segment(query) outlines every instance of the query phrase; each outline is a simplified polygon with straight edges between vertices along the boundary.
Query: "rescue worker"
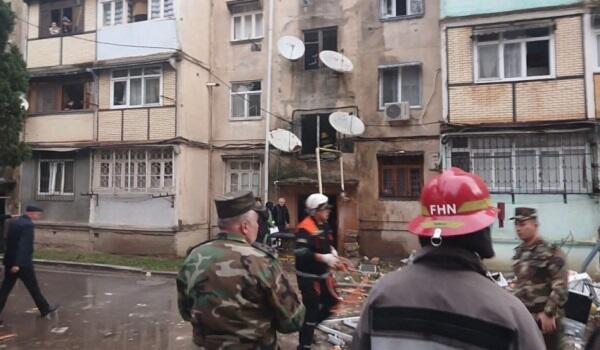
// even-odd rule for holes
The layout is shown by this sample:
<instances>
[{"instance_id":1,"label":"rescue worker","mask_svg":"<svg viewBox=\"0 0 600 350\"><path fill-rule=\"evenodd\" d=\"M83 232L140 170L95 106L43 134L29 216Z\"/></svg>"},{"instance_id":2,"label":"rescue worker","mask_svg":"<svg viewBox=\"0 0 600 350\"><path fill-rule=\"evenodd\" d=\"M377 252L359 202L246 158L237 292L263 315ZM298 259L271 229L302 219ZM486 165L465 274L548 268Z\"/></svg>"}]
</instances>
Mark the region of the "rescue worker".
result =
<instances>
[{"instance_id":1,"label":"rescue worker","mask_svg":"<svg viewBox=\"0 0 600 350\"><path fill-rule=\"evenodd\" d=\"M564 330L562 324L564 313L563 308L568 298L568 272L566 268L565 256L559 247L542 239L539 229L536 210L532 208L520 207L515 209L515 216L511 218L515 223L516 233L523 243L516 248L513 260L513 269L516 278L515 282L514 293L524 304L535 319L543 333L547 349L552 350L564 348Z\"/></svg>"},{"instance_id":2,"label":"rescue worker","mask_svg":"<svg viewBox=\"0 0 600 350\"><path fill-rule=\"evenodd\" d=\"M306 316L299 335L299 344L298 349L310 349L313 341L315 327L330 316L332 308L337 304L338 300L331 292L327 282L328 278L332 278L330 270L336 267L339 261L337 252L333 245L333 233L329 226L328 221L332 206L328 204L328 197L320 193L310 194L305 203L308 215L298 224L296 232L296 243L294 251L296 260L295 265L298 284L306 310Z\"/></svg>"},{"instance_id":3,"label":"rescue worker","mask_svg":"<svg viewBox=\"0 0 600 350\"><path fill-rule=\"evenodd\" d=\"M205 242L194 248L188 256L177 278L178 304L181 316L193 325L193 342L202 349L277 349L276 331L283 333L290 333L300 330L305 312L298 293L291 285L276 258L267 251L251 245L256 239L258 228L258 217L252 192L248 191L240 191L217 196L215 202L219 219L218 224L221 231L216 239Z\"/></svg>"},{"instance_id":4,"label":"rescue worker","mask_svg":"<svg viewBox=\"0 0 600 350\"><path fill-rule=\"evenodd\" d=\"M497 215L497 209L492 206L488 189L480 177L456 168L450 168L430 181L423 189L421 197L421 215L410 221L407 229L418 236L422 248L415 256L412 264L400 270L387 274L375 284L364 306L353 340L352 349L374 349L516 349L539 350L545 349L541 334L526 308L518 299L499 287L489 278L481 260L494 257L490 229Z\"/></svg>"}]
</instances>

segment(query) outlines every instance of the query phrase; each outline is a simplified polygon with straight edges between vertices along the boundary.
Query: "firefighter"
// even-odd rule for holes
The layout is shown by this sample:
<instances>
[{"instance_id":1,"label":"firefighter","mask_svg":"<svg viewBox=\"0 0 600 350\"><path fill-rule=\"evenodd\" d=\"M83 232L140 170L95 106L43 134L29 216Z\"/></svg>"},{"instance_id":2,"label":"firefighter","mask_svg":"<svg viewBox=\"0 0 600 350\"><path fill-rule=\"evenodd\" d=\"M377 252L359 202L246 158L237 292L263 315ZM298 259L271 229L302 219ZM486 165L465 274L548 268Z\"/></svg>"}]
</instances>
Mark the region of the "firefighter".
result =
<instances>
[{"instance_id":1,"label":"firefighter","mask_svg":"<svg viewBox=\"0 0 600 350\"><path fill-rule=\"evenodd\" d=\"M306 201L307 216L298 226L296 232L296 245L294 251L296 260L295 264L298 284L306 310L305 319L299 334L299 344L298 349L310 349L313 341L314 330L317 325L331 315L332 308L337 304L338 300L331 288L332 270L338 266L339 262L338 254L333 245L333 233L329 226L328 221L332 206L328 204L328 197L320 193L310 194Z\"/></svg>"},{"instance_id":2,"label":"firefighter","mask_svg":"<svg viewBox=\"0 0 600 350\"><path fill-rule=\"evenodd\" d=\"M489 278L481 260L493 257L495 253L492 246L490 229L497 215L497 209L492 206L487 186L479 176L452 167L433 179L424 187L421 197L421 215L413 219L408 226L409 231L417 235L422 248L415 257L412 264L400 270L388 274L375 284L365 304L353 342L353 349L419 349L423 348L450 349L517 349L540 350L545 349L543 338L533 319L523 304L516 298L499 287Z\"/></svg>"}]
</instances>

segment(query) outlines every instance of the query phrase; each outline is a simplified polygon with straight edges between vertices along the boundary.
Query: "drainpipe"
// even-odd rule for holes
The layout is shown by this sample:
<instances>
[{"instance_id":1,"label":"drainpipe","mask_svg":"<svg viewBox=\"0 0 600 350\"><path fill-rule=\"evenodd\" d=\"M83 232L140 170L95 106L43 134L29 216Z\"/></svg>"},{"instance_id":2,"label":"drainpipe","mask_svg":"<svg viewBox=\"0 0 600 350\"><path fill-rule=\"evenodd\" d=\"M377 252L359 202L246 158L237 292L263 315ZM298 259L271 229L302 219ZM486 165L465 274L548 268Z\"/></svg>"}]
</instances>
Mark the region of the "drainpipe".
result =
<instances>
[{"instance_id":1,"label":"drainpipe","mask_svg":"<svg viewBox=\"0 0 600 350\"><path fill-rule=\"evenodd\" d=\"M272 101L272 69L273 35L274 9L274 0L269 0L269 15L268 38L268 47L267 52L268 56L267 77L267 111L271 113ZM265 112L265 138L264 165L265 169L264 182L264 196L263 200L265 204L268 201L269 189L269 143L270 121L270 114Z\"/></svg>"}]
</instances>

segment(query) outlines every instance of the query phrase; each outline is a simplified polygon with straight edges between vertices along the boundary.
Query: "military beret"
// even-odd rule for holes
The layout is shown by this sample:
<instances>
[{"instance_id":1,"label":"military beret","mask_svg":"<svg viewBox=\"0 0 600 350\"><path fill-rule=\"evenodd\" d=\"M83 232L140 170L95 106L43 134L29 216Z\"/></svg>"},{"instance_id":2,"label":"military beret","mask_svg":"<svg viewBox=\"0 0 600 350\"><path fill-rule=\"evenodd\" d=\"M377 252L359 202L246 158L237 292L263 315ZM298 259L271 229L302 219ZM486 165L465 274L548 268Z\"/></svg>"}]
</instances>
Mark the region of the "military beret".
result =
<instances>
[{"instance_id":1,"label":"military beret","mask_svg":"<svg viewBox=\"0 0 600 350\"><path fill-rule=\"evenodd\" d=\"M41 208L37 206L31 205L27 205L26 208L26 212L42 212L45 211Z\"/></svg>"},{"instance_id":2,"label":"military beret","mask_svg":"<svg viewBox=\"0 0 600 350\"><path fill-rule=\"evenodd\" d=\"M516 208L515 209L515 216L511 217L510 220L514 220L519 221L527 220L537 218L537 213L536 209L532 208L522 207L518 207Z\"/></svg>"},{"instance_id":3,"label":"military beret","mask_svg":"<svg viewBox=\"0 0 600 350\"><path fill-rule=\"evenodd\" d=\"M261 210L256 206L255 197L251 191L238 191L236 192L229 192L215 197L215 204L218 216L220 219L224 219L239 216L251 210Z\"/></svg>"}]
</instances>

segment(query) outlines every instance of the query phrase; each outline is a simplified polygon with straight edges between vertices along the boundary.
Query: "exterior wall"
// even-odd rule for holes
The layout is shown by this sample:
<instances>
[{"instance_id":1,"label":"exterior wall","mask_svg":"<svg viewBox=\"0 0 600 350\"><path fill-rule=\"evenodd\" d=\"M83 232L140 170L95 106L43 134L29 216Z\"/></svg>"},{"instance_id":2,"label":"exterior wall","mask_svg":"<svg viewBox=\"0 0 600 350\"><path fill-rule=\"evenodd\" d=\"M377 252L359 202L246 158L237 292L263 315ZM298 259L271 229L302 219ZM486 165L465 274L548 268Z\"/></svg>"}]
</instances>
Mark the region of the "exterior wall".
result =
<instances>
[{"instance_id":1,"label":"exterior wall","mask_svg":"<svg viewBox=\"0 0 600 350\"><path fill-rule=\"evenodd\" d=\"M70 224L77 223L84 224L88 222L89 214L89 197L80 195L80 193L87 193L89 189L90 168L89 163L89 155L87 151L80 151L75 153L69 152L35 152L33 158L24 162L22 166L22 171L20 185L21 202L25 205L31 204L36 205L44 209L44 220L48 222ZM47 159L51 158L70 159L75 160L73 173L75 177L74 182L74 195L67 197L42 197L37 194L38 188L38 161L40 158Z\"/></svg>"},{"instance_id":2,"label":"exterior wall","mask_svg":"<svg viewBox=\"0 0 600 350\"><path fill-rule=\"evenodd\" d=\"M500 123L560 120L580 120L586 118L586 99L582 26L582 17L578 15L555 19L554 48L554 64L556 79L525 80L478 83L474 81L474 61L472 31L471 27L449 27L446 32L447 40L446 52L448 64L448 121L452 123L478 124L483 123Z\"/></svg>"},{"instance_id":3,"label":"exterior wall","mask_svg":"<svg viewBox=\"0 0 600 350\"><path fill-rule=\"evenodd\" d=\"M98 28L97 36L99 42L97 45L98 54L97 60L108 60L112 59L148 55L165 52L172 52L179 48L178 40L176 30L177 23L175 18L168 18L164 19L138 22ZM105 42L115 43L121 45L132 45L141 47L132 47L101 44Z\"/></svg>"},{"instance_id":4,"label":"exterior wall","mask_svg":"<svg viewBox=\"0 0 600 350\"><path fill-rule=\"evenodd\" d=\"M134 194L123 193L121 194L98 194L95 207L92 209L94 213L90 224L94 227L120 229L140 229L173 232L176 226L175 210L168 198L153 198L151 194Z\"/></svg>"},{"instance_id":5,"label":"exterior wall","mask_svg":"<svg viewBox=\"0 0 600 350\"><path fill-rule=\"evenodd\" d=\"M67 112L58 114L29 117L26 119L24 136L26 142L38 143L51 142L70 142L93 141L94 117L92 112L76 113Z\"/></svg>"},{"instance_id":6,"label":"exterior wall","mask_svg":"<svg viewBox=\"0 0 600 350\"><path fill-rule=\"evenodd\" d=\"M572 5L585 2L581 0L514 0L492 1L464 0L441 0L441 18L452 17L458 17L489 14L507 12L558 6L563 6Z\"/></svg>"}]
</instances>

